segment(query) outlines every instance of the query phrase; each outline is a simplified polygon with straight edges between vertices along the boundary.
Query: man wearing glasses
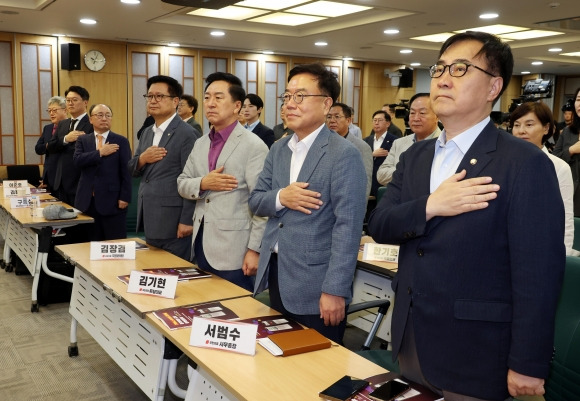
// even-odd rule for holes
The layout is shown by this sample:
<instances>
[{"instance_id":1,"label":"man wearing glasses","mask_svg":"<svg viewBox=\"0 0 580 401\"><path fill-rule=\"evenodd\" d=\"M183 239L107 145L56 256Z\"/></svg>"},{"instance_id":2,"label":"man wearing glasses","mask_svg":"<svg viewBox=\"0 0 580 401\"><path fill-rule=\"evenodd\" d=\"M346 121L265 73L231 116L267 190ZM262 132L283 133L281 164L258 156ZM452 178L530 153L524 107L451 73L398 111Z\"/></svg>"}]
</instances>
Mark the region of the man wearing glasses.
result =
<instances>
[{"instance_id":1,"label":"man wearing glasses","mask_svg":"<svg viewBox=\"0 0 580 401\"><path fill-rule=\"evenodd\" d=\"M128 162L129 170L133 177L141 177L138 199L137 231L144 230L147 243L168 251L184 259L189 261L191 250L192 218L195 205L193 201L181 198L177 190L177 179L185 165L197 138L192 127L181 119L176 111L183 90L181 85L174 79L167 76L159 75L148 78L146 99L148 114L154 118L155 123L144 130L133 158Z\"/></svg>"},{"instance_id":2,"label":"man wearing glasses","mask_svg":"<svg viewBox=\"0 0 580 401\"><path fill-rule=\"evenodd\" d=\"M350 129L352 121L352 108L349 106L343 103L336 102L331 108L327 117L326 124L328 128L334 131L344 138L350 141L359 151L361 155L367 176L367 190L366 195L368 196L371 190L373 166L373 161L372 152L369 147L364 141L353 134Z\"/></svg>"},{"instance_id":3,"label":"man wearing glasses","mask_svg":"<svg viewBox=\"0 0 580 401\"><path fill-rule=\"evenodd\" d=\"M54 179L56 171L56 166L58 162L58 154L51 154L48 150L48 143L56 134L59 122L67 118L66 99L59 96L53 96L47 103L47 110L51 123L44 126L42 134L39 138L35 146L35 152L39 155L45 155L43 173L42 179L40 187L47 189L48 193L52 193L53 189Z\"/></svg>"},{"instance_id":4,"label":"man wearing glasses","mask_svg":"<svg viewBox=\"0 0 580 401\"><path fill-rule=\"evenodd\" d=\"M80 172L74 167L73 158L75 147L75 143L79 136L92 132L93 128L89 120L87 113L87 106L90 95L88 91L84 88L79 86L71 86L65 91L65 95L67 110L71 118L60 121L55 135L50 140L47 147L47 151L54 155L59 154L54 177L53 189L60 200L70 205L74 205Z\"/></svg>"},{"instance_id":5,"label":"man wearing glasses","mask_svg":"<svg viewBox=\"0 0 580 401\"><path fill-rule=\"evenodd\" d=\"M373 159L373 167L372 184L370 194L372 196L376 196L377 190L380 185L377 180L377 171L386 158L393 143L398 138L394 135L388 132L389 127L391 124L391 118L387 112L382 110L379 110L373 113L373 128L374 134L363 139L371 147ZM375 203L373 202L368 204L370 209L374 208Z\"/></svg>"},{"instance_id":6,"label":"man wearing glasses","mask_svg":"<svg viewBox=\"0 0 580 401\"><path fill-rule=\"evenodd\" d=\"M565 265L564 232L564 209L553 165L541 150L496 128L490 118L492 107L509 83L513 68L513 58L510 47L494 36L486 33L468 31L451 37L442 45L438 62L429 70L432 78L430 94L433 110L446 127L438 139L418 142L403 153L387 192L371 216L368 229L378 243L401 244L398 273L393 282L396 298L392 321L393 356L399 359L401 373L409 379L426 385L449 400L504 400L512 396L544 394L543 381L548 376L553 349L554 318Z\"/></svg>"},{"instance_id":7,"label":"man wearing glasses","mask_svg":"<svg viewBox=\"0 0 580 401\"><path fill-rule=\"evenodd\" d=\"M94 218L94 223L89 228L89 241L99 241L126 238L126 209L131 200L131 179L127 165L131 155L130 145L127 138L110 131L113 114L110 108L103 104L93 105L89 110L90 121L94 129L93 133L81 136L77 140L73 160L75 165L80 171L79 184L74 206L81 211Z\"/></svg>"},{"instance_id":8,"label":"man wearing glasses","mask_svg":"<svg viewBox=\"0 0 580 401\"><path fill-rule=\"evenodd\" d=\"M275 142L268 154L256 186L250 197L249 204L253 214L269 217L262 241L255 293L259 293L268 287L272 307L303 324L340 343L346 326L346 310L352 298L352 285L366 204L366 174L360 153L351 143L332 132L325 124L326 117L341 91L337 76L319 63L295 66L289 73L288 84L282 98L285 104L288 126L295 133Z\"/></svg>"}]
</instances>

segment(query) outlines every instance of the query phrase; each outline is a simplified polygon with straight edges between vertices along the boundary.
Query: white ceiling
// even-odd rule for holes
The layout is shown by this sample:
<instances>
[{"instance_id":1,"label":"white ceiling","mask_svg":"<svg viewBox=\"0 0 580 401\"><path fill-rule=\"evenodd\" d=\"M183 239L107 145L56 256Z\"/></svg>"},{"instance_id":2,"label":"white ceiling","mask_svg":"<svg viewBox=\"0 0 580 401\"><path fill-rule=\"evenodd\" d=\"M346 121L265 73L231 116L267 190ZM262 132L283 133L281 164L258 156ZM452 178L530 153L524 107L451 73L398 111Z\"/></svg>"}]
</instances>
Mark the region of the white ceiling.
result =
<instances>
[{"instance_id":1,"label":"white ceiling","mask_svg":"<svg viewBox=\"0 0 580 401\"><path fill-rule=\"evenodd\" d=\"M178 42L184 47L251 52L273 51L278 54L299 55L328 58L352 57L356 60L385 62L408 66L412 62L420 62L423 68L436 62L440 43L416 42L412 37L493 24L502 24L559 31L564 35L511 42L516 64L514 74L524 71L562 75L580 75L580 57L570 57L548 52L548 48L558 46L565 52L580 52L580 8L578 0L561 0L551 3L547 0L490 0L484 1L462 0L397 0L333 0L340 2L374 7L374 10L297 27L283 27L257 23L234 21L185 15L194 8L170 5L157 0L144 0L138 5L123 4L118 0L0 0L0 31L46 35L65 34L71 37L100 39L164 45L170 42ZM539 22L556 20L577 17L566 29L538 25ZM480 20L478 15L493 11L501 15L493 20ZM80 18L93 18L99 22L95 25L89 26L78 23ZM226 36L215 38L209 34L212 29L225 30ZM401 33L388 37L382 32L388 28L397 28ZM322 49L313 44L320 39L329 43ZM402 48L413 49L412 54L399 54ZM532 66L531 61L544 61L542 66Z\"/></svg>"}]
</instances>

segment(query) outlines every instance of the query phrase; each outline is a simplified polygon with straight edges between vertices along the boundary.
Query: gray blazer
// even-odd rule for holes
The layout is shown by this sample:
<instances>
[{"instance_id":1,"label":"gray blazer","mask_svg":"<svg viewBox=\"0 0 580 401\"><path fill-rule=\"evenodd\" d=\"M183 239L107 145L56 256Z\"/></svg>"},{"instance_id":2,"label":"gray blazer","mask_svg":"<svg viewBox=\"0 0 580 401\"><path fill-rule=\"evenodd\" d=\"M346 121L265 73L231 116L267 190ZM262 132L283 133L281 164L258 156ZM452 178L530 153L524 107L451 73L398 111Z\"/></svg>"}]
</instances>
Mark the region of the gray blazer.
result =
<instances>
[{"instance_id":1,"label":"gray blazer","mask_svg":"<svg viewBox=\"0 0 580 401\"><path fill-rule=\"evenodd\" d=\"M256 293L263 291L267 286L269 262L274 246L278 242L278 261L280 294L284 306L289 312L302 315L320 313L319 302L322 292L344 297L347 304L352 300L352 285L366 207L367 180L364 166L359 151L349 142L324 126L311 146L298 176L298 182L309 182L309 189L320 192L323 205L309 215L287 208L276 212L276 196L279 191L289 185L290 167L292 152L288 146L289 138L284 138L274 143L266 159L255 190L251 194L249 204L255 214L269 217L263 238L255 289Z\"/></svg>"},{"instance_id":2,"label":"gray blazer","mask_svg":"<svg viewBox=\"0 0 580 401\"><path fill-rule=\"evenodd\" d=\"M349 131L349 132L346 138L348 140L358 149L361 155L367 177L367 190L366 192L367 198L370 194L372 184L373 164L373 160L372 151L366 142L361 139L353 134Z\"/></svg>"},{"instance_id":3,"label":"gray blazer","mask_svg":"<svg viewBox=\"0 0 580 401\"><path fill-rule=\"evenodd\" d=\"M204 223L203 247L205 256L210 265L217 270L235 270L241 268L248 248L258 252L267 219L253 215L248 206L248 198L255 186L269 149L259 137L238 123L227 140L218 158L216 167L224 166L224 173L235 176L239 186L233 191L200 191L200 184L203 177L209 173L208 156L211 141L209 135L205 135L196 142L183 171L177 180L179 194L185 199L192 199L197 201L193 218L193 242L196 238L202 219Z\"/></svg>"},{"instance_id":4,"label":"gray blazer","mask_svg":"<svg viewBox=\"0 0 580 401\"><path fill-rule=\"evenodd\" d=\"M179 224L191 225L195 203L181 198L177 189L177 178L182 171L190 154L196 139L193 128L176 114L163 134L158 147L163 147L168 151L164 159L152 164L146 164L141 170L137 169L139 156L148 148L152 146L154 134L152 126L146 128L141 137L134 156L128 163L129 170L134 177L141 177L138 195L138 206L137 223L138 231L145 229L145 235L147 239L172 239L177 238L177 229Z\"/></svg>"}]
</instances>

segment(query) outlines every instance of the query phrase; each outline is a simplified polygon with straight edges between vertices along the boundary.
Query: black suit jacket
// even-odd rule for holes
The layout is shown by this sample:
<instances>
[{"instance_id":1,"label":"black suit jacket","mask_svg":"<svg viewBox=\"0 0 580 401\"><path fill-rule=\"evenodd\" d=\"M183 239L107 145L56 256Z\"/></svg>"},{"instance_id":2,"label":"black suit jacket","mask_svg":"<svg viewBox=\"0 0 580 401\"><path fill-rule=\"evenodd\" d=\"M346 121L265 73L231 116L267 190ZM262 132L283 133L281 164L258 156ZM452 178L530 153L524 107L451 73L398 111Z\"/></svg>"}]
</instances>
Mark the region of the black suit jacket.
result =
<instances>
[{"instance_id":1,"label":"black suit jacket","mask_svg":"<svg viewBox=\"0 0 580 401\"><path fill-rule=\"evenodd\" d=\"M270 148L274 142L274 133L272 129L266 126L264 126L261 122L257 122L259 123L254 127L253 131L257 136L261 138L266 145Z\"/></svg>"},{"instance_id":2,"label":"black suit jacket","mask_svg":"<svg viewBox=\"0 0 580 401\"><path fill-rule=\"evenodd\" d=\"M546 378L549 372L553 348L554 319L565 263L564 230L564 208L553 163L539 148L499 130L490 122L475 140L456 170L466 170L466 179L489 176L500 187L496 199L490 200L487 208L448 217L437 216L426 222L426 206L430 193L431 170L436 144L436 139L417 142L402 155L385 194L370 216L368 228L376 243L400 244L398 272L392 284L396 299L392 317L392 336L393 356L399 352L406 324L414 324L416 349L425 378L439 388L474 397L492 400L503 400L508 397L507 384L508 368L528 376Z\"/></svg>"},{"instance_id":3,"label":"black suit jacket","mask_svg":"<svg viewBox=\"0 0 580 401\"><path fill-rule=\"evenodd\" d=\"M59 199L73 206L80 174L80 170L76 168L73 162L73 157L75 150L76 142L64 144L64 138L69 132L71 118L59 122L56 134L48 143L48 151L55 154L60 154L56 168L54 180L54 190L58 192ZM88 113L78 123L75 130L87 133L93 132L93 128L89 121Z\"/></svg>"},{"instance_id":4,"label":"black suit jacket","mask_svg":"<svg viewBox=\"0 0 580 401\"><path fill-rule=\"evenodd\" d=\"M43 131L35 146L35 152L39 155L44 155L44 164L42 180L45 185L47 185L49 192L52 190L52 186L54 182L54 177L56 170L56 165L58 162L59 154L53 154L47 150L47 145L52 138L52 133L54 125L55 124L51 123L43 126Z\"/></svg>"},{"instance_id":5,"label":"black suit jacket","mask_svg":"<svg viewBox=\"0 0 580 401\"><path fill-rule=\"evenodd\" d=\"M380 184L377 180L377 171L387 157L373 157L373 169L371 190L370 195L372 196L376 196L377 190ZM386 135L380 147L389 151L390 151L392 144L394 140L398 139L397 137L391 134L387 131ZM371 151L374 151L374 134L367 136L364 140L371 147Z\"/></svg>"}]
</instances>

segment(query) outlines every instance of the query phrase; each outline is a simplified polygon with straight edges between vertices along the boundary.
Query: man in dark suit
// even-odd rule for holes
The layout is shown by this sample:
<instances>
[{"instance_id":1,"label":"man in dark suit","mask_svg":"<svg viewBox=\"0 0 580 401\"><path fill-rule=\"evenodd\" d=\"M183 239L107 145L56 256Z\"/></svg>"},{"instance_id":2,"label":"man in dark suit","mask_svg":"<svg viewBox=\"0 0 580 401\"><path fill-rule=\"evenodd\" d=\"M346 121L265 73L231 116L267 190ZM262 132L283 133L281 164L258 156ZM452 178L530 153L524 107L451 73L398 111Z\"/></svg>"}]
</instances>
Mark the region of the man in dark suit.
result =
<instances>
[{"instance_id":1,"label":"man in dark suit","mask_svg":"<svg viewBox=\"0 0 580 401\"><path fill-rule=\"evenodd\" d=\"M320 64L304 64L295 67L289 72L288 84L282 98L286 105L289 126L295 134L278 140L268 154L256 186L250 197L249 206L256 215L268 217L261 248L255 291L259 293L269 286L269 294L272 307L305 325L313 328L334 341L342 342L346 321L346 310L352 298L352 284L362 229L366 198L366 173L360 153L351 142L344 139L325 126L326 116L341 91L337 76Z\"/></svg>"},{"instance_id":2,"label":"man in dark suit","mask_svg":"<svg viewBox=\"0 0 580 401\"><path fill-rule=\"evenodd\" d=\"M244 100L241 112L245 120L245 128L251 131L255 134L270 148L274 142L274 133L272 129L264 125L260 122L259 118L263 109L263 101L257 94L247 94Z\"/></svg>"},{"instance_id":3,"label":"man in dark suit","mask_svg":"<svg viewBox=\"0 0 580 401\"><path fill-rule=\"evenodd\" d=\"M56 133L48 143L47 150L52 154L59 153L58 161L55 172L53 188L60 200L70 205L74 205L77 188L80 175L79 169L75 168L73 161L73 157L75 150L76 141L80 135L92 132L93 128L89 120L87 113L87 106L90 95L85 88L78 86L71 86L65 92L67 110L71 118L63 120L59 122Z\"/></svg>"},{"instance_id":4,"label":"man in dark suit","mask_svg":"<svg viewBox=\"0 0 580 401\"><path fill-rule=\"evenodd\" d=\"M195 115L198 108L198 101L191 95L183 94L180 99L179 104L178 102L177 112L182 119L184 121L189 124L194 128L197 139L201 137L203 133L200 125L195 119Z\"/></svg>"},{"instance_id":5,"label":"man in dark suit","mask_svg":"<svg viewBox=\"0 0 580 401\"><path fill-rule=\"evenodd\" d=\"M130 145L126 138L111 131L112 112L109 107L103 104L94 105L89 109L90 121L94 129L93 133L81 136L77 139L73 160L75 165L81 172L75 203L76 208L94 218L94 223L90 228L89 240L98 241L126 238L126 209L131 200L131 179L128 168L128 162L131 157Z\"/></svg>"},{"instance_id":6,"label":"man in dark suit","mask_svg":"<svg viewBox=\"0 0 580 401\"><path fill-rule=\"evenodd\" d=\"M193 201L181 198L177 190L177 177L181 174L197 138L192 127L181 119L175 112L183 91L181 85L171 77L160 75L148 78L147 89L147 112L154 118L155 123L144 130L134 156L129 162L129 171L135 177L141 177L139 189L137 222L138 230L144 230L147 243L166 250L188 261L191 253L192 218L195 205Z\"/></svg>"},{"instance_id":7,"label":"man in dark suit","mask_svg":"<svg viewBox=\"0 0 580 401\"><path fill-rule=\"evenodd\" d=\"M418 142L403 153L384 197L370 216L369 230L376 242L400 244L399 269L392 285L396 295L392 321L393 357L398 356L402 375L426 385L449 400L503 400L511 396L544 394L543 381L548 376L553 349L554 319L565 264L564 233L564 209L553 164L540 149L497 129L489 117L494 103L508 85L513 69L511 48L493 35L469 31L450 37L442 46L437 64L430 68L432 108L446 128L438 138Z\"/></svg>"},{"instance_id":8,"label":"man in dark suit","mask_svg":"<svg viewBox=\"0 0 580 401\"><path fill-rule=\"evenodd\" d=\"M398 138L388 132L388 129L391 124L391 119L388 113L382 110L378 110L373 113L373 130L374 134L369 136L364 139L371 148L373 153L373 166L372 183L370 195L372 196L376 196L377 190L380 185L377 180L377 171L384 161L394 141Z\"/></svg>"},{"instance_id":9,"label":"man in dark suit","mask_svg":"<svg viewBox=\"0 0 580 401\"><path fill-rule=\"evenodd\" d=\"M43 127L43 131L35 146L35 152L39 155L44 155L44 165L41 186L42 188L46 188L49 193L53 193L53 186L59 154L51 154L48 150L48 143L56 134L57 127L59 122L67 118L66 103L65 98L59 96L55 96L50 98L47 104L48 108L47 109L51 122Z\"/></svg>"}]
</instances>

